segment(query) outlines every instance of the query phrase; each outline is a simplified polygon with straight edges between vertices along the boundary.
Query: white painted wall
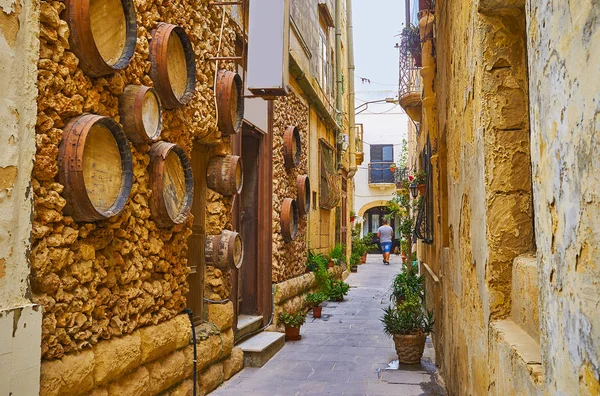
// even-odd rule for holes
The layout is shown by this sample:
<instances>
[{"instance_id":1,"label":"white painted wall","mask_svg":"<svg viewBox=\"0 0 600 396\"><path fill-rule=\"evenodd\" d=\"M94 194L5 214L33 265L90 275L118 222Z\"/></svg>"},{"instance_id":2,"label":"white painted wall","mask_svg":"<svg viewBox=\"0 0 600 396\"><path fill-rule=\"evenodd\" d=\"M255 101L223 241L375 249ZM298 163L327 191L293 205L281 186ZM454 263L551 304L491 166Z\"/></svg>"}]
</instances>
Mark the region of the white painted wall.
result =
<instances>
[{"instance_id":1,"label":"white painted wall","mask_svg":"<svg viewBox=\"0 0 600 396\"><path fill-rule=\"evenodd\" d=\"M368 169L368 165L370 161L370 144L390 144L394 145L394 161L398 160L400 153L402 140L407 138L408 122L408 117L404 114L387 115L388 113L377 115L372 113L376 113L388 110L392 106L388 105L369 105L369 110L371 113L363 113L356 116L356 122L363 125L363 150L365 155L363 164L359 166L356 174L354 178L355 184L354 211L358 216L363 208L370 203L377 201L386 201L392 198L392 195L395 191L395 186L390 186L382 189L376 185L369 185ZM403 110L398 106L390 112L398 113ZM357 218L355 224L359 225L363 223L363 218Z\"/></svg>"}]
</instances>

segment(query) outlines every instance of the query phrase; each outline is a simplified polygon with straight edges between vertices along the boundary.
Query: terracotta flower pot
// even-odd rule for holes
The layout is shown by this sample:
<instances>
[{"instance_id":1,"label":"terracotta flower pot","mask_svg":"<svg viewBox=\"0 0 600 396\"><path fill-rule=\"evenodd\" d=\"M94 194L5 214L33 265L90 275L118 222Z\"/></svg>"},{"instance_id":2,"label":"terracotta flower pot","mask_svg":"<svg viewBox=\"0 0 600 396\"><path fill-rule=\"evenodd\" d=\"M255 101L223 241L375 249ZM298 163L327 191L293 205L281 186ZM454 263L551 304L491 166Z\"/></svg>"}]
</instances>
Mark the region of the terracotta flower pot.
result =
<instances>
[{"instance_id":1,"label":"terracotta flower pot","mask_svg":"<svg viewBox=\"0 0 600 396\"><path fill-rule=\"evenodd\" d=\"M354 222L355 218L355 216L350 216L350 222Z\"/></svg>"},{"instance_id":2,"label":"terracotta flower pot","mask_svg":"<svg viewBox=\"0 0 600 396\"><path fill-rule=\"evenodd\" d=\"M361 264L365 264L367 260L367 253L365 253L361 258Z\"/></svg>"},{"instance_id":3,"label":"terracotta flower pot","mask_svg":"<svg viewBox=\"0 0 600 396\"><path fill-rule=\"evenodd\" d=\"M417 187L418 191L420 195L425 195L426 185L424 184L419 184Z\"/></svg>"},{"instance_id":4,"label":"terracotta flower pot","mask_svg":"<svg viewBox=\"0 0 600 396\"><path fill-rule=\"evenodd\" d=\"M296 341L301 339L300 331L300 327L291 327L285 326L285 340L288 341Z\"/></svg>"},{"instance_id":5,"label":"terracotta flower pot","mask_svg":"<svg viewBox=\"0 0 600 396\"><path fill-rule=\"evenodd\" d=\"M393 337L398 358L400 363L405 364L420 364L424 351L425 343L427 336L425 333L420 335L394 335Z\"/></svg>"},{"instance_id":6,"label":"terracotta flower pot","mask_svg":"<svg viewBox=\"0 0 600 396\"><path fill-rule=\"evenodd\" d=\"M407 255L404 253L402 253L402 262L405 263L406 263L407 259Z\"/></svg>"},{"instance_id":7,"label":"terracotta flower pot","mask_svg":"<svg viewBox=\"0 0 600 396\"><path fill-rule=\"evenodd\" d=\"M317 306L312 308L313 314L313 318L321 318L322 312L322 308L321 306Z\"/></svg>"},{"instance_id":8,"label":"terracotta flower pot","mask_svg":"<svg viewBox=\"0 0 600 396\"><path fill-rule=\"evenodd\" d=\"M329 268L333 268L334 266L334 262L330 260L329 263Z\"/></svg>"}]
</instances>

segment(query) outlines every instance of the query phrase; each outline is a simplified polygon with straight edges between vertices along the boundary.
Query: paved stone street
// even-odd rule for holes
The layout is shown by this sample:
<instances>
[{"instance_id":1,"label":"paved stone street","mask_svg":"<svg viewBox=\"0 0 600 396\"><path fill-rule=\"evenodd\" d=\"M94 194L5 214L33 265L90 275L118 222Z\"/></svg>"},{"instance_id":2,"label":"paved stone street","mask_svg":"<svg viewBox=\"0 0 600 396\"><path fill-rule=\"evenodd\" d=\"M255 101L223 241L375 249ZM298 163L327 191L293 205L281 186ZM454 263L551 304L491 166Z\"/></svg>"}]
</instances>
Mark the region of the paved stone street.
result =
<instances>
[{"instance_id":1,"label":"paved stone street","mask_svg":"<svg viewBox=\"0 0 600 396\"><path fill-rule=\"evenodd\" d=\"M367 264L359 266L359 273L351 274L346 281L352 286L350 292L343 303L326 303L322 319L313 319L310 312L307 318L307 323L301 327L302 341L286 342L284 348L262 368L246 368L213 393L213 395L294 395L317 394L342 395L396 395L400 396L423 395L446 395L445 391L436 382L436 369L432 361L434 354L429 340L421 366L400 366L400 370L384 370L390 361L397 359L392 340L384 335L380 318L383 309L389 302L388 290L394 275L401 269L400 258L392 255L391 266L383 266L379 255L370 255Z\"/></svg>"}]
</instances>

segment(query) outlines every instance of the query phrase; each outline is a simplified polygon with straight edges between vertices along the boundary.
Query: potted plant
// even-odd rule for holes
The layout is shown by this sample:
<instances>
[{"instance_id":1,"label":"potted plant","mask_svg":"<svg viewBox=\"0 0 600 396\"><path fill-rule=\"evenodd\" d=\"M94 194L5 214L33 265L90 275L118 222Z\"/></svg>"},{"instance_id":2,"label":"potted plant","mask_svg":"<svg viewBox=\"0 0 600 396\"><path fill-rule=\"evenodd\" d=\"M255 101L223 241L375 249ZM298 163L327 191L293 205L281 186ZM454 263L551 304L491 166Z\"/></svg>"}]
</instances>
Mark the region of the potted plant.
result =
<instances>
[{"instance_id":1,"label":"potted plant","mask_svg":"<svg viewBox=\"0 0 600 396\"><path fill-rule=\"evenodd\" d=\"M394 163L393 162L390 166L390 171L393 173L395 173L397 168L397 165Z\"/></svg>"},{"instance_id":2,"label":"potted plant","mask_svg":"<svg viewBox=\"0 0 600 396\"><path fill-rule=\"evenodd\" d=\"M420 298L414 294L409 294L406 299L402 304L395 306L390 306L384 309L384 314L381 319L383 323L385 335L393 337L396 351L400 363L405 364L419 364L423 355L426 338L433 328L434 320L432 312L425 312L421 304Z\"/></svg>"},{"instance_id":3,"label":"potted plant","mask_svg":"<svg viewBox=\"0 0 600 396\"><path fill-rule=\"evenodd\" d=\"M395 277L392 283L390 295L390 301L394 302L398 305L404 302L409 294L413 294L422 298L424 294L423 291L423 276L418 276L416 270L409 270L407 266L405 266L404 271L398 273Z\"/></svg>"},{"instance_id":4,"label":"potted plant","mask_svg":"<svg viewBox=\"0 0 600 396\"><path fill-rule=\"evenodd\" d=\"M346 283L340 280L330 280L330 283L328 295L330 301L340 302L344 300L344 296L348 294L350 286Z\"/></svg>"},{"instance_id":5,"label":"potted plant","mask_svg":"<svg viewBox=\"0 0 600 396\"><path fill-rule=\"evenodd\" d=\"M332 250L329 255L330 260L329 265L329 267L333 267L335 265L340 265L346 262L345 250L345 246L342 244L336 244L334 248Z\"/></svg>"},{"instance_id":6,"label":"potted plant","mask_svg":"<svg viewBox=\"0 0 600 396\"><path fill-rule=\"evenodd\" d=\"M358 264L360 263L361 259L361 254L360 256L357 252L353 252L351 255L350 260L351 268L351 272L355 273L358 272Z\"/></svg>"},{"instance_id":7,"label":"potted plant","mask_svg":"<svg viewBox=\"0 0 600 396\"><path fill-rule=\"evenodd\" d=\"M326 300L328 296L322 292L318 292L316 293L308 293L305 300L308 305L312 308L313 316L315 318L321 318L322 308L320 304Z\"/></svg>"},{"instance_id":8,"label":"potted plant","mask_svg":"<svg viewBox=\"0 0 600 396\"><path fill-rule=\"evenodd\" d=\"M350 212L350 222L352 222L352 224L355 220L356 214L352 209Z\"/></svg>"},{"instance_id":9,"label":"potted plant","mask_svg":"<svg viewBox=\"0 0 600 396\"><path fill-rule=\"evenodd\" d=\"M415 67L422 67L421 56L421 45L420 32L419 27L411 24L403 29L401 33L401 48L406 52L410 53L413 58L415 62Z\"/></svg>"},{"instance_id":10,"label":"potted plant","mask_svg":"<svg viewBox=\"0 0 600 396\"><path fill-rule=\"evenodd\" d=\"M425 194L426 184L426 173L423 171L419 171L414 175L414 179L413 183L416 183L420 196Z\"/></svg>"},{"instance_id":11,"label":"potted plant","mask_svg":"<svg viewBox=\"0 0 600 396\"><path fill-rule=\"evenodd\" d=\"M301 325L305 323L305 314L302 310L298 312L293 312L289 313L285 312L280 313L279 317L279 321L284 324L285 328L285 337L286 341L296 341L301 339L300 333L300 329Z\"/></svg>"}]
</instances>

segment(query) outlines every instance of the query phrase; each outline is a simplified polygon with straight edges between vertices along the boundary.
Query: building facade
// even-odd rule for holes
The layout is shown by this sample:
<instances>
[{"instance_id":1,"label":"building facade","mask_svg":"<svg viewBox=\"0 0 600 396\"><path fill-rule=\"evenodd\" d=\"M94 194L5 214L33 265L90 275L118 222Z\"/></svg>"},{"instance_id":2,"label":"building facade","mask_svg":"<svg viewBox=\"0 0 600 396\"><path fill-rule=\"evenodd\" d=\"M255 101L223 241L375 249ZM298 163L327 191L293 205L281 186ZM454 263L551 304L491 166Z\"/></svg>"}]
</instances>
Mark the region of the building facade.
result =
<instances>
[{"instance_id":1,"label":"building facade","mask_svg":"<svg viewBox=\"0 0 600 396\"><path fill-rule=\"evenodd\" d=\"M248 74L249 4L226 6L207 1L169 3L118 1L107 8L89 8L92 30L77 20L78 2L16 0L0 6L0 46L4 55L0 61L6 93L0 101L1 138L7 148L0 160L0 316L0 366L0 392L10 394L75 395L191 394L195 387L200 395L209 392L243 368L244 351L235 344L244 339L241 322L252 316L257 330L278 330L277 312L304 308L304 295L315 288L314 275L304 273L307 248L328 252L337 243L349 243L347 228L353 192L350 141L353 136L349 90L343 88L343 75L349 75L347 10L345 2L295 1L282 23L289 29L289 84L282 93L244 98L245 112L237 133L229 134L223 121L241 112L228 108L221 112L218 69L238 73L243 82ZM121 98L130 86L154 86L164 106L155 123L163 126L159 138L118 141L117 163L124 164L120 172L108 167L112 145L95 150L86 146L77 152L101 160L82 162L97 179L85 179L88 197L102 196L93 209L105 208L103 219L81 217L73 186L62 177L71 162L64 160L72 131L85 114L100 116L112 132L126 124ZM107 63L111 54L90 46L90 36L100 45L123 39L103 36L114 15L105 10L122 10L123 22L113 26L129 37L120 51L131 53L112 70L94 69L93 56ZM297 178L305 174L311 180L309 212L298 217L294 238L287 238L282 214L286 199L299 200ZM223 265L221 256L208 254L219 245L207 243L226 236L238 231L244 250L243 259L236 244L230 254L241 258L237 266ZM177 103L164 97L157 47L186 59L164 65ZM170 170L169 154L156 154L162 143L176 144L182 175L156 176L157 169ZM292 126L299 130L298 164L286 166L285 132ZM214 179L224 183L228 174L244 184L240 192L223 189ZM162 41L160 23L172 24L179 39ZM233 172L216 165L237 155L244 165ZM107 190L121 197L119 211L103 204ZM156 210L160 198L166 203L162 213Z\"/></svg>"},{"instance_id":2,"label":"building facade","mask_svg":"<svg viewBox=\"0 0 600 396\"><path fill-rule=\"evenodd\" d=\"M420 2L419 24L422 54L421 118L413 151L415 170L427 171L427 190L419 206L417 255L426 281L427 305L436 312L434 339L436 357L450 395L545 395L591 395L600 393L600 334L598 330L598 256L592 253L600 242L598 235L597 169L598 129L594 112L600 96L598 84L582 84L589 74L597 73L600 36L596 4L585 0L573 2L495 1L480 0L476 2L454 1Z\"/></svg>"}]
</instances>

